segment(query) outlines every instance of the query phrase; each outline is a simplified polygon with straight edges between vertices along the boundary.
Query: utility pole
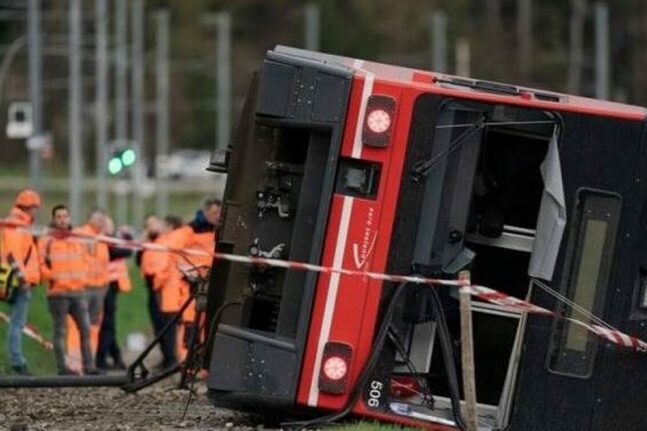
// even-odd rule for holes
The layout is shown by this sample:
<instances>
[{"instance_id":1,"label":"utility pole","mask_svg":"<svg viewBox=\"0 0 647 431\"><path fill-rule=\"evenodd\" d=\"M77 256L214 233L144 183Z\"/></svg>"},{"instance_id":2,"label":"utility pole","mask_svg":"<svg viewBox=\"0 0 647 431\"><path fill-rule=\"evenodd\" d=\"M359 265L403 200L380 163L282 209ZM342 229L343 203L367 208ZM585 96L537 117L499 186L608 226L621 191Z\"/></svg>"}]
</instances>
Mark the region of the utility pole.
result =
<instances>
[{"instance_id":1,"label":"utility pole","mask_svg":"<svg viewBox=\"0 0 647 431\"><path fill-rule=\"evenodd\" d=\"M70 192L70 207L73 223L78 223L81 211L83 171L82 160L82 79L81 66L82 44L81 11L81 0L70 0L69 7L69 87L68 91L69 97L69 112L68 116L69 126L69 146Z\"/></svg>"},{"instance_id":2,"label":"utility pole","mask_svg":"<svg viewBox=\"0 0 647 431\"><path fill-rule=\"evenodd\" d=\"M33 129L32 136L37 137L41 136L43 127L42 116L42 45L41 22L41 0L29 0L28 31L28 44L29 90L31 105L32 103ZM29 163L31 187L37 190L41 189L41 169L40 148L30 148L30 159Z\"/></svg>"},{"instance_id":3,"label":"utility pole","mask_svg":"<svg viewBox=\"0 0 647 431\"><path fill-rule=\"evenodd\" d=\"M96 154L97 205L102 208L107 208L108 203L107 184L106 180L107 158L108 120L107 113L108 75L107 14L107 0L95 0L96 42L95 54L96 74L95 100L96 108L95 116L96 126L96 144L95 148Z\"/></svg>"},{"instance_id":4,"label":"utility pole","mask_svg":"<svg viewBox=\"0 0 647 431\"><path fill-rule=\"evenodd\" d=\"M127 140L128 114L127 63L127 22L128 17L126 0L116 0L115 5L115 59L116 63L115 88L116 101L115 102L115 140L123 143ZM115 191L117 203L116 218L118 224L126 223L128 218L128 197L129 187L127 181L121 179L117 181L117 186Z\"/></svg>"},{"instance_id":5,"label":"utility pole","mask_svg":"<svg viewBox=\"0 0 647 431\"><path fill-rule=\"evenodd\" d=\"M595 97L601 99L609 99L610 75L610 69L609 60L610 56L609 49L609 16L608 5L603 2L597 2L594 7L595 27L595 77L596 81L595 88Z\"/></svg>"},{"instance_id":6,"label":"utility pole","mask_svg":"<svg viewBox=\"0 0 647 431\"><path fill-rule=\"evenodd\" d=\"M571 0L572 8L569 29L570 27L570 51L569 62L568 85L568 92L574 94L579 93L581 89L583 58L584 23L586 11L586 0Z\"/></svg>"},{"instance_id":7,"label":"utility pole","mask_svg":"<svg viewBox=\"0 0 647 431\"><path fill-rule=\"evenodd\" d=\"M231 89L232 85L231 72L231 16L229 12L217 13L217 50L216 54L217 62L216 66L217 94L217 139L216 148L222 150L226 150L228 146L230 138L231 120Z\"/></svg>"},{"instance_id":8,"label":"utility pole","mask_svg":"<svg viewBox=\"0 0 647 431\"><path fill-rule=\"evenodd\" d=\"M5 83L5 78L12 63L17 53L24 47L26 43L26 39L25 35L21 35L12 41L5 53L0 64L0 105L2 102Z\"/></svg>"},{"instance_id":9,"label":"utility pole","mask_svg":"<svg viewBox=\"0 0 647 431\"><path fill-rule=\"evenodd\" d=\"M229 12L222 12L207 15L203 20L205 25L215 25L216 29L216 51L215 55L216 59L215 70L216 92L216 104L215 108L216 114L215 147L216 151L225 151L228 146L230 138L231 120L231 94L232 90L231 65L231 16Z\"/></svg>"},{"instance_id":10,"label":"utility pole","mask_svg":"<svg viewBox=\"0 0 647 431\"><path fill-rule=\"evenodd\" d=\"M163 158L168 157L169 147L169 12L166 10L160 10L155 13L156 37L156 149L156 157ZM156 186L156 214L162 216L168 214L169 202L168 188L166 179L162 176L158 165L155 166Z\"/></svg>"},{"instance_id":11,"label":"utility pole","mask_svg":"<svg viewBox=\"0 0 647 431\"><path fill-rule=\"evenodd\" d=\"M435 72L447 72L447 21L446 14L441 11L434 11L430 18L430 26L431 44L432 50L431 54L432 62L432 70Z\"/></svg>"},{"instance_id":12,"label":"utility pole","mask_svg":"<svg viewBox=\"0 0 647 431\"><path fill-rule=\"evenodd\" d=\"M141 189L145 177L143 169L144 143L144 48L144 7L143 0L134 0L132 4L132 95L132 125L134 144L134 148L136 155L136 161L133 167L132 178L133 202L133 211L134 223L140 223L143 218L143 214L144 210Z\"/></svg>"},{"instance_id":13,"label":"utility pole","mask_svg":"<svg viewBox=\"0 0 647 431\"><path fill-rule=\"evenodd\" d=\"M530 79L531 61L532 37L532 0L517 0L517 34L518 48L519 68L520 74L526 85Z\"/></svg>"},{"instance_id":14,"label":"utility pole","mask_svg":"<svg viewBox=\"0 0 647 431\"><path fill-rule=\"evenodd\" d=\"M318 51L320 47L320 8L318 4L314 3L307 3L304 8L304 12L305 18L304 22L305 32L304 45L306 50Z\"/></svg>"},{"instance_id":15,"label":"utility pole","mask_svg":"<svg viewBox=\"0 0 647 431\"><path fill-rule=\"evenodd\" d=\"M467 77L471 75L471 51L469 39L465 38L460 38L456 41L455 52L455 61L456 65L455 70L456 75L460 76Z\"/></svg>"}]
</instances>

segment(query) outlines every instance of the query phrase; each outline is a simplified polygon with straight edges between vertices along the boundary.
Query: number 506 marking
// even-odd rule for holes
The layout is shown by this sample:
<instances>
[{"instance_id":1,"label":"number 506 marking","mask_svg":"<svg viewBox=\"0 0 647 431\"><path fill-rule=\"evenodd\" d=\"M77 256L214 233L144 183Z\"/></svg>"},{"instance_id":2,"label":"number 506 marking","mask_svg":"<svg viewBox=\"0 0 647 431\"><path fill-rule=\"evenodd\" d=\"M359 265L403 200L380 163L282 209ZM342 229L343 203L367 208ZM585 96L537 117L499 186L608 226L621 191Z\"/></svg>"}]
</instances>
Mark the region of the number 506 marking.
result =
<instances>
[{"instance_id":1,"label":"number 506 marking","mask_svg":"<svg viewBox=\"0 0 647 431\"><path fill-rule=\"evenodd\" d=\"M373 380L370 385L370 389L368 402L368 406L372 408L378 408L380 405L380 399L382 395L383 385L380 381Z\"/></svg>"}]
</instances>

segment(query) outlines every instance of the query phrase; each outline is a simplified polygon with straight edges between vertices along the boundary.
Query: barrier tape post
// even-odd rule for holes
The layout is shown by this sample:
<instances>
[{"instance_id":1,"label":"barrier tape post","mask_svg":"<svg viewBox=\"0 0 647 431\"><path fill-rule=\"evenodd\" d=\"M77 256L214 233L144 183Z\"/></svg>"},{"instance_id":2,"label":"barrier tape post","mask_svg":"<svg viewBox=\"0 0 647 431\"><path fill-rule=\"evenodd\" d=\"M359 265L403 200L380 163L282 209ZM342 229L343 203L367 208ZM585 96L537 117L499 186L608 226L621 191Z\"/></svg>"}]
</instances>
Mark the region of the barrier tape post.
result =
<instances>
[{"instance_id":1,"label":"barrier tape post","mask_svg":"<svg viewBox=\"0 0 647 431\"><path fill-rule=\"evenodd\" d=\"M460 314L461 336L461 353L463 384L463 389L465 401L465 413L466 431L477 431L478 427L477 417L477 406L474 357L472 316L471 305L471 294L469 290L462 285L459 289ZM458 280L471 284L469 271L460 271Z\"/></svg>"}]
</instances>

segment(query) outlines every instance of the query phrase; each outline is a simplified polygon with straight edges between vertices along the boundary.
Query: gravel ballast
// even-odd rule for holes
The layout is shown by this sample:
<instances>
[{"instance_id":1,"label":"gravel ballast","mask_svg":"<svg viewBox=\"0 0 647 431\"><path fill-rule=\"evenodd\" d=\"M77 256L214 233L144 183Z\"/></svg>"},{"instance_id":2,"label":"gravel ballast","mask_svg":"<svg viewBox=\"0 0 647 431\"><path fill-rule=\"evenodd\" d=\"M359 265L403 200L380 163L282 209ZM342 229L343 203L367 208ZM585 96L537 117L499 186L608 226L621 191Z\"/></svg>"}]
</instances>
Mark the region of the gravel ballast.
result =
<instances>
[{"instance_id":1,"label":"gravel ballast","mask_svg":"<svg viewBox=\"0 0 647 431\"><path fill-rule=\"evenodd\" d=\"M164 431L171 430L254 430L263 427L252 423L245 415L228 410L215 408L207 398L205 385L197 385L186 415L182 418L189 392L185 390L178 390L168 382L161 382L153 387L147 388L135 394L127 394L116 388L0 389L0 429L13 430L77 430L82 431L117 430L121 431L138 430Z\"/></svg>"}]
</instances>

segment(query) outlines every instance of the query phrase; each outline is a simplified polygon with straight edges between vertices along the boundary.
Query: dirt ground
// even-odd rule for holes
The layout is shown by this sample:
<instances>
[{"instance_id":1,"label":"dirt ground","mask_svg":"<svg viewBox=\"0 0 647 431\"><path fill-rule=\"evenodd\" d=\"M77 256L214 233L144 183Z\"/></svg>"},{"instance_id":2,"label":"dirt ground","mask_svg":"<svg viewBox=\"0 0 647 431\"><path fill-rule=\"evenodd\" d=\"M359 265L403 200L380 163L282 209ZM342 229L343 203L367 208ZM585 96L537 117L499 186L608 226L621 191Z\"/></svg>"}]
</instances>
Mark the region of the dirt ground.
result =
<instances>
[{"instance_id":1,"label":"dirt ground","mask_svg":"<svg viewBox=\"0 0 647 431\"><path fill-rule=\"evenodd\" d=\"M250 430L262 429L262 425L257 425L244 415L224 409L216 409L208 400L204 384L196 385L194 397L183 420L182 416L189 393L183 390L177 390L173 384L167 381L133 394L127 394L116 388L7 389L0 389L0 430L63 430L82 431L116 430L120 431L139 430L165 431L176 430Z\"/></svg>"}]
</instances>

